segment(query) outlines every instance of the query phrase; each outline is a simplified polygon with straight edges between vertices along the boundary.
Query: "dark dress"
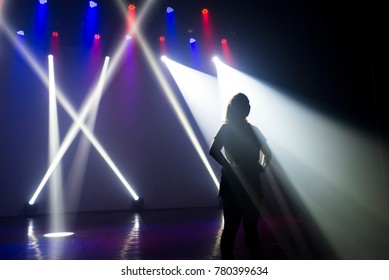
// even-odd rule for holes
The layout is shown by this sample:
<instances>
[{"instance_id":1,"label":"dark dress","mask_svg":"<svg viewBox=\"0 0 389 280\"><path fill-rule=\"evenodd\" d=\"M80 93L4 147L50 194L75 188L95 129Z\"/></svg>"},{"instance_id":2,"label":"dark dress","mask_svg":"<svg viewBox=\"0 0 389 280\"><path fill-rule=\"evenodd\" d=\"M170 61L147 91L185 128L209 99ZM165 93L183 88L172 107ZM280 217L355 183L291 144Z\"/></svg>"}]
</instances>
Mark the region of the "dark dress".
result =
<instances>
[{"instance_id":1,"label":"dark dress","mask_svg":"<svg viewBox=\"0 0 389 280\"><path fill-rule=\"evenodd\" d=\"M215 141L222 143L225 155L231 165L231 169L223 167L222 172L219 195L223 202L224 228L221 243L221 249L222 259L232 259L234 248L236 235L241 222L243 222L246 243L250 253L250 257L254 259L260 258L260 247L257 226L260 214L260 208L263 195L261 190L260 173L263 169L259 163L261 146L267 141L258 128L246 122L241 124L227 123L222 126L215 137Z\"/></svg>"}]
</instances>

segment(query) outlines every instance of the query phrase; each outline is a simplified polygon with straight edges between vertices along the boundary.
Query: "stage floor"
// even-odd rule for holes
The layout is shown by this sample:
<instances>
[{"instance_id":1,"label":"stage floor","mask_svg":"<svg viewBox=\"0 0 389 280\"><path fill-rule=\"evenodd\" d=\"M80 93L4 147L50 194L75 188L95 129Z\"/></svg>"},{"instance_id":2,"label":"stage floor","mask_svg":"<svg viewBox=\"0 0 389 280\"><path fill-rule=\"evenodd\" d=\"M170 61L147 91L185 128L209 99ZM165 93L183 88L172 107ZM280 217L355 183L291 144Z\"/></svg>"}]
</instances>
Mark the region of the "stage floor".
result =
<instances>
[{"instance_id":1,"label":"stage floor","mask_svg":"<svg viewBox=\"0 0 389 280\"><path fill-rule=\"evenodd\" d=\"M32 218L20 217L6 217L0 218L0 260L34 260L38 259L83 260L126 260L130 259L145 260L205 260L220 259L220 238L223 225L222 210L218 208L193 208L187 209L145 210L136 212L130 211L81 213L64 215L66 223L65 231L75 232L72 236L57 238L48 238L43 236L50 231L50 216L37 216ZM298 220L289 219L267 219L263 218L258 225L262 244L262 259L317 259L326 258L305 242L301 242L296 234L302 222ZM236 248L236 259L247 259L248 255L244 242L242 230L237 235Z\"/></svg>"}]
</instances>

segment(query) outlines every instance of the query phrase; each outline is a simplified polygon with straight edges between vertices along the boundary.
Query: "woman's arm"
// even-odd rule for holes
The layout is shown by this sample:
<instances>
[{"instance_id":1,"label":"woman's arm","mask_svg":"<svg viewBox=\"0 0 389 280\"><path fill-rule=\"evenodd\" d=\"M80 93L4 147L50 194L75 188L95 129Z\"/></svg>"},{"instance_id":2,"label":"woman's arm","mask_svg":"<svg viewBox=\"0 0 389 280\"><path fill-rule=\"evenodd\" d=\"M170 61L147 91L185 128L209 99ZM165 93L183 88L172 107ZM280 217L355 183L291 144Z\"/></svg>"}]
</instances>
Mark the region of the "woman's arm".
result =
<instances>
[{"instance_id":1,"label":"woman's arm","mask_svg":"<svg viewBox=\"0 0 389 280\"><path fill-rule=\"evenodd\" d=\"M272 153L270 148L269 147L266 142L263 142L260 151L263 155L263 156L261 160L261 164L264 168L265 167L270 163L272 157Z\"/></svg>"},{"instance_id":2,"label":"woman's arm","mask_svg":"<svg viewBox=\"0 0 389 280\"><path fill-rule=\"evenodd\" d=\"M227 168L231 168L230 164L222 152L223 145L222 144L220 140L217 139L219 138L215 138L212 143L210 149L209 154L223 167Z\"/></svg>"}]
</instances>

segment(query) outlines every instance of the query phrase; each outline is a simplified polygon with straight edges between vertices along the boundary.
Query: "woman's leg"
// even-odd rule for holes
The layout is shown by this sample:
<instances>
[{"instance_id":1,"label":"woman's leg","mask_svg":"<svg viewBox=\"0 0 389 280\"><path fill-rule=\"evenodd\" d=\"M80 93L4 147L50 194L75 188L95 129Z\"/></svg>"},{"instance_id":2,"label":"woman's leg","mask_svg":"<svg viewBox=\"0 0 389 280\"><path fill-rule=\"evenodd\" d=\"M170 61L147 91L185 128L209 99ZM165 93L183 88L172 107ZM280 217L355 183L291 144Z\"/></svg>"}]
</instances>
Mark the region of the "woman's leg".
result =
<instances>
[{"instance_id":1,"label":"woman's leg","mask_svg":"<svg viewBox=\"0 0 389 280\"><path fill-rule=\"evenodd\" d=\"M260 214L257 208L253 205L246 205L243 219L243 223L244 233L246 245L250 254L250 259L260 259L261 252L259 235L258 232L258 223Z\"/></svg>"},{"instance_id":2,"label":"woman's leg","mask_svg":"<svg viewBox=\"0 0 389 280\"><path fill-rule=\"evenodd\" d=\"M234 251L236 236L241 222L242 216L242 212L239 206L236 202L229 201L227 200L223 200L223 208L224 226L221 241L220 247L221 251L221 259L234 259Z\"/></svg>"}]
</instances>

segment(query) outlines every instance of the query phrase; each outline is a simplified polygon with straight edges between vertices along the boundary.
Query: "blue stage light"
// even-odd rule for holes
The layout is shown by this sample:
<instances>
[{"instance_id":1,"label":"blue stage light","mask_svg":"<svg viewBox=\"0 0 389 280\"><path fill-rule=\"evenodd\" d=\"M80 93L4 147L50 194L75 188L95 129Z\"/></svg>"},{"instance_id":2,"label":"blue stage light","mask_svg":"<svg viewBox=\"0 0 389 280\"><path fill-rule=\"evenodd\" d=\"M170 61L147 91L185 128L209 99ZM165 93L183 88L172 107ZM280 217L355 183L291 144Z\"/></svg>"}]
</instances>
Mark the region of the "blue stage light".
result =
<instances>
[{"instance_id":1,"label":"blue stage light","mask_svg":"<svg viewBox=\"0 0 389 280\"><path fill-rule=\"evenodd\" d=\"M196 39L192 38L191 37L189 41L191 44L196 42Z\"/></svg>"},{"instance_id":2,"label":"blue stage light","mask_svg":"<svg viewBox=\"0 0 389 280\"><path fill-rule=\"evenodd\" d=\"M97 3L93 1L89 1L89 5L92 9L93 8L97 6Z\"/></svg>"},{"instance_id":3,"label":"blue stage light","mask_svg":"<svg viewBox=\"0 0 389 280\"><path fill-rule=\"evenodd\" d=\"M168 7L166 11L168 13L170 13L174 12L174 9L170 7Z\"/></svg>"},{"instance_id":4,"label":"blue stage light","mask_svg":"<svg viewBox=\"0 0 389 280\"><path fill-rule=\"evenodd\" d=\"M23 30L19 30L18 32L17 30L17 34L21 36L24 36L25 34Z\"/></svg>"},{"instance_id":5,"label":"blue stage light","mask_svg":"<svg viewBox=\"0 0 389 280\"><path fill-rule=\"evenodd\" d=\"M42 5L47 3L47 0L39 0L39 3L42 4Z\"/></svg>"}]
</instances>

